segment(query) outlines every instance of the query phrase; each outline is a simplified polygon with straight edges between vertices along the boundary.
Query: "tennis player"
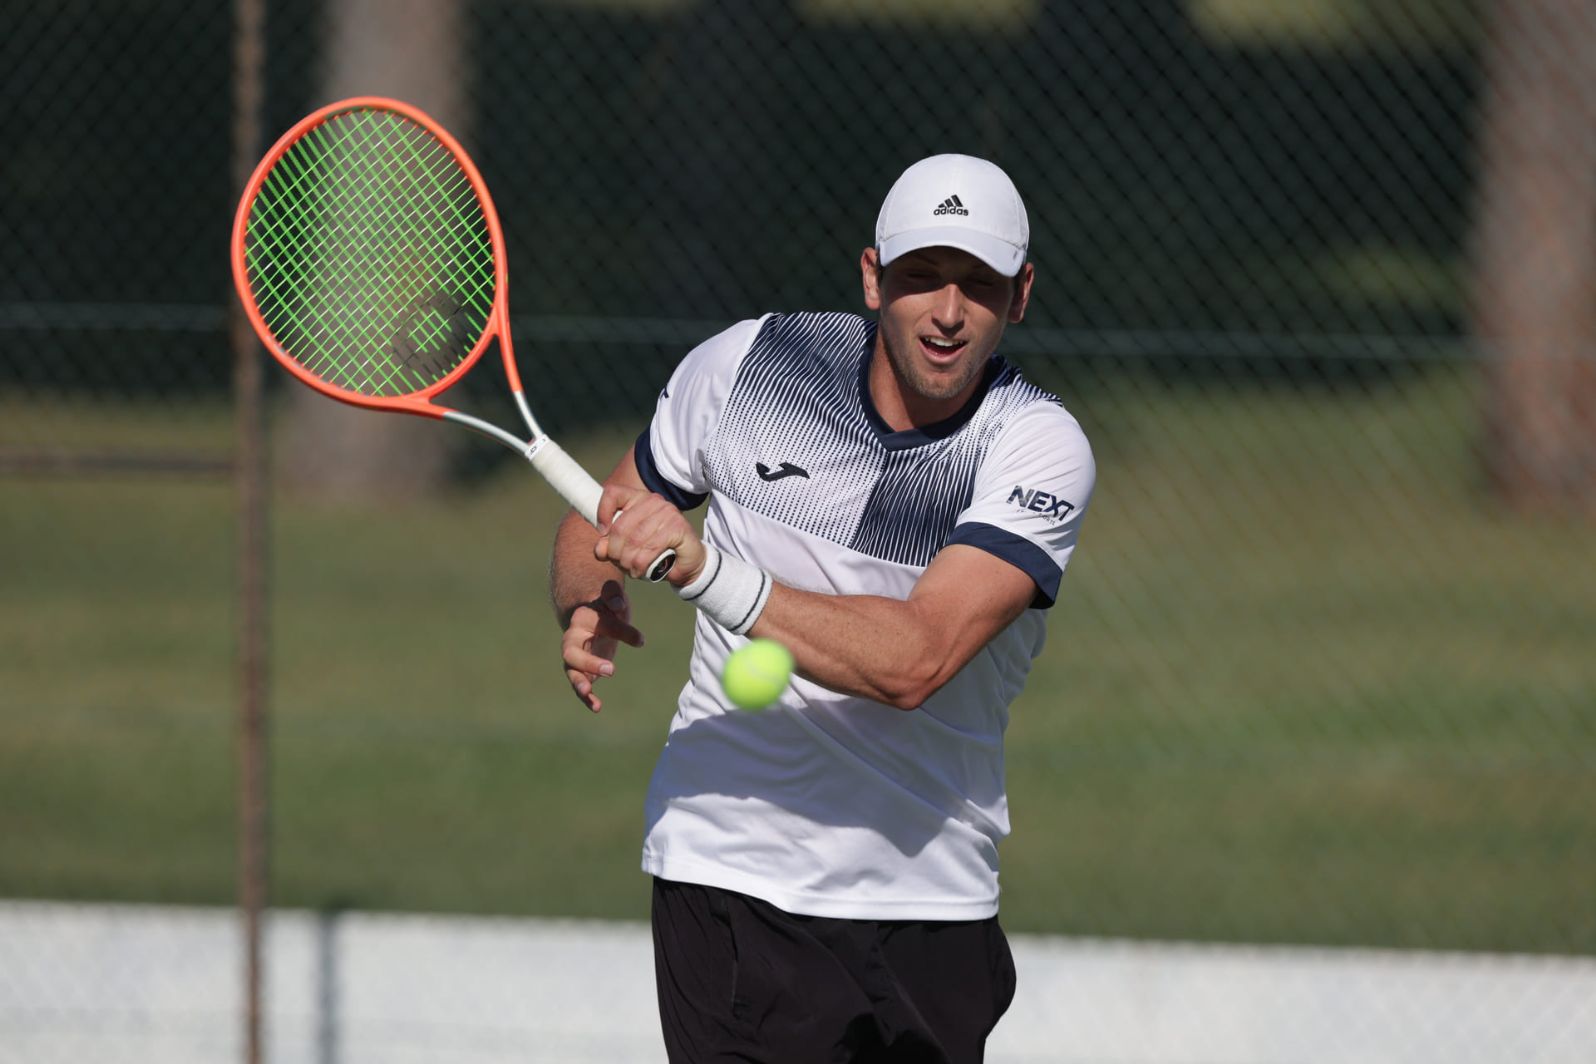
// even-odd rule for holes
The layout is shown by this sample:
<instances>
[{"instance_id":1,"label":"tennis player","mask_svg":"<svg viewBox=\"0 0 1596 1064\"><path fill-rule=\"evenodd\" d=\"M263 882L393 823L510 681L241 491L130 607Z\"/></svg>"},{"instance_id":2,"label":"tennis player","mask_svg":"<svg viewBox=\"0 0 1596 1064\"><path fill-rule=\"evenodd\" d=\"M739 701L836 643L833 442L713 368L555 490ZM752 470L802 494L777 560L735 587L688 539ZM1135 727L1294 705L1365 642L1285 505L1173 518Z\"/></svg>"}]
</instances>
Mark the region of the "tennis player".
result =
<instances>
[{"instance_id":1,"label":"tennis player","mask_svg":"<svg viewBox=\"0 0 1596 1064\"><path fill-rule=\"evenodd\" d=\"M995 164L963 155L938 155L913 164L890 189L860 264L864 303L876 320L845 313L772 314L733 326L690 352L661 392L651 424L606 481L598 532L573 515L560 528L550 577L568 677L578 697L598 711L595 681L614 672L617 643L641 645L622 588L668 546L679 555L669 579L698 609L691 669L648 791L643 869L652 875L657 988L665 1042L672 1061L978 1061L1016 986L1010 950L998 922L998 843L1008 832L1002 745L1009 710L1036 656L1094 486L1094 459L1077 420L996 353L1006 325L1022 321L1034 279L1026 211L1014 184ZM724 659L749 637L774 637L793 651L797 674L779 703L761 714L732 709L717 680ZM708 501L701 539L682 513Z\"/></svg>"}]
</instances>

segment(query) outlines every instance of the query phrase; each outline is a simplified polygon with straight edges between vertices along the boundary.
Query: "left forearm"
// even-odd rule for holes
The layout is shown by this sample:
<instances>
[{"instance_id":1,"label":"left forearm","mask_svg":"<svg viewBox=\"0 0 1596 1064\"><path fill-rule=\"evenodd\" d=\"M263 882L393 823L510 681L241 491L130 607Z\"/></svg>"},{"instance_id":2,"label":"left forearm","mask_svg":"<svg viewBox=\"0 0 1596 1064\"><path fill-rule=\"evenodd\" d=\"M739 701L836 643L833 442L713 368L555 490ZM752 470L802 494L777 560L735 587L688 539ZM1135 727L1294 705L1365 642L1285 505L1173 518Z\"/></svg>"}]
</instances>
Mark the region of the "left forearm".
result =
<instances>
[{"instance_id":1,"label":"left forearm","mask_svg":"<svg viewBox=\"0 0 1596 1064\"><path fill-rule=\"evenodd\" d=\"M777 640L792 650L799 675L830 689L879 701L906 710L919 707L962 663L946 634L918 603L873 596L836 596L806 592L778 585L749 635Z\"/></svg>"},{"instance_id":2,"label":"left forearm","mask_svg":"<svg viewBox=\"0 0 1596 1064\"><path fill-rule=\"evenodd\" d=\"M599 537L593 553L637 577L664 548L677 551L677 564L668 577L681 595L721 627L738 634L776 639L791 649L799 675L828 688L911 710L923 704L1028 606L1037 588L1026 571L981 549L961 543L944 547L921 574L906 600L867 595L830 595L798 590L774 583L770 575L744 560L707 546L672 504L635 484L607 483L599 508Z\"/></svg>"}]
</instances>

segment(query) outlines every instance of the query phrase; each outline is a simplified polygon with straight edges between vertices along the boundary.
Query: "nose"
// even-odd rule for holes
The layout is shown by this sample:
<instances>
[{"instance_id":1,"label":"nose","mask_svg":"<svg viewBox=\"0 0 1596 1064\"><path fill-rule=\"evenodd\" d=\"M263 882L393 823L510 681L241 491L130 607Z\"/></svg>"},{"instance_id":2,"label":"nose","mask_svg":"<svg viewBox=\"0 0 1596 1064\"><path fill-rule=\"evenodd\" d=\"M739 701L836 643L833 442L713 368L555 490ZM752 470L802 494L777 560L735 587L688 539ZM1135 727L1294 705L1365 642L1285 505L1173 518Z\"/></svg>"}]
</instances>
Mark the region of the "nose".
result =
<instances>
[{"instance_id":1,"label":"nose","mask_svg":"<svg viewBox=\"0 0 1596 1064\"><path fill-rule=\"evenodd\" d=\"M947 283L937 294L933 309L933 321L940 328L950 331L956 331L963 323L964 297L960 286L955 283Z\"/></svg>"}]
</instances>

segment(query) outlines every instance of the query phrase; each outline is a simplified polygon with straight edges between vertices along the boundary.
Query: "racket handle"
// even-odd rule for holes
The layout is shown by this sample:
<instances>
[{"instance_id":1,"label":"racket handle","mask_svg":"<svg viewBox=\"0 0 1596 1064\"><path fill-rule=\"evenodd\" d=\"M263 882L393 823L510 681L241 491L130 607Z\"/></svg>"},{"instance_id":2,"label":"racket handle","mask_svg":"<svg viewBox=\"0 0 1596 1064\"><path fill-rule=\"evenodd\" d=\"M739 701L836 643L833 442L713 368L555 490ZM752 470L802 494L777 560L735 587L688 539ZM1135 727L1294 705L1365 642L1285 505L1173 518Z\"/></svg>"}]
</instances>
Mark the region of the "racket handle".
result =
<instances>
[{"instance_id":1,"label":"racket handle","mask_svg":"<svg viewBox=\"0 0 1596 1064\"><path fill-rule=\"evenodd\" d=\"M551 439L545 437L538 448L529 455L529 460L533 466L558 493L590 524L597 526L598 508L602 494L602 488L587 471ZM646 573L647 578L651 583L663 580L673 566L676 555L674 549L667 549L651 563Z\"/></svg>"}]
</instances>

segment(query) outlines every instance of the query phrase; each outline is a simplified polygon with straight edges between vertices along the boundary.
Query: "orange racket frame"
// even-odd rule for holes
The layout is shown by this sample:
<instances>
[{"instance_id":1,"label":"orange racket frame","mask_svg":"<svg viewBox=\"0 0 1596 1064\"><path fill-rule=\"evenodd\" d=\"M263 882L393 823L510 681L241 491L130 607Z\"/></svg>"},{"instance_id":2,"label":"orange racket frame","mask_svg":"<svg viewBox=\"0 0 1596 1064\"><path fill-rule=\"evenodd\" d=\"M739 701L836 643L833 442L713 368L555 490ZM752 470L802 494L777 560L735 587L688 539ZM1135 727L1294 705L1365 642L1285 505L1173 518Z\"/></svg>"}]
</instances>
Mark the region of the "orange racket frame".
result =
<instances>
[{"instance_id":1,"label":"orange racket frame","mask_svg":"<svg viewBox=\"0 0 1596 1064\"><path fill-rule=\"evenodd\" d=\"M588 522L595 524L601 489L597 482L541 429L527 403L514 356L508 317L508 270L503 233L493 201L479 170L459 142L431 116L404 101L378 96L360 96L333 102L305 116L282 135L257 165L243 191L234 219L230 246L233 280L250 323L271 355L299 381L332 398L352 405L452 421L485 435L521 453ZM339 114L358 110L388 111L404 117L433 135L450 153L471 184L484 216L494 262L495 289L493 303L483 333L462 361L437 382L400 396L372 396L341 387L310 372L282 346L256 304L246 261L246 239L250 212L265 180L285 154L306 135ZM526 441L498 426L435 401L475 365L494 338L499 342L502 364L515 403L532 436ZM661 580L674 561L674 551L666 551L649 568L649 579Z\"/></svg>"},{"instance_id":2,"label":"orange racket frame","mask_svg":"<svg viewBox=\"0 0 1596 1064\"><path fill-rule=\"evenodd\" d=\"M241 296L249 321L274 357L301 382L336 399L356 405L442 419L450 409L431 401L454 385L477 362L495 337L499 340L502 360L512 393L523 394L507 321L508 277L503 231L489 191L477 167L457 140L433 118L415 106L387 97L362 96L331 103L305 116L279 138L253 171L240 199L232 228L231 259L234 283ZM449 151L470 182L484 215L494 260L495 296L489 322L475 346L449 374L423 389L402 396L373 397L340 387L311 373L282 348L254 301L247 271L245 241L249 215L261 187L275 165L302 138L337 115L361 109L390 111L413 121L439 140Z\"/></svg>"}]
</instances>

